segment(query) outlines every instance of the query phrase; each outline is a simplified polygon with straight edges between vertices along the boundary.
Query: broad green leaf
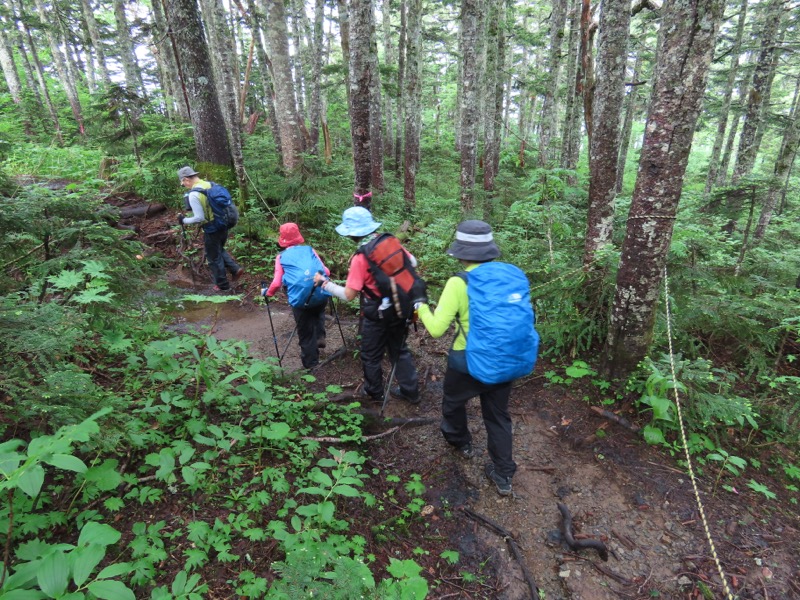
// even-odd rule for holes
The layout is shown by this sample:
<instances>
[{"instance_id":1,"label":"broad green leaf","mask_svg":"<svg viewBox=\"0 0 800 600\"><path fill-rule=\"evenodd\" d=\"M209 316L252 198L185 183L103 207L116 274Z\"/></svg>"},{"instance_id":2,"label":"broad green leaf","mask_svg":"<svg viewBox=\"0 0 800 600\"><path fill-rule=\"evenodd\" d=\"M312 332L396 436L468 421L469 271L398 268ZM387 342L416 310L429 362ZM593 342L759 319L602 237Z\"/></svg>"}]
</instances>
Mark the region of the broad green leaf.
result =
<instances>
[{"instance_id":1,"label":"broad green leaf","mask_svg":"<svg viewBox=\"0 0 800 600\"><path fill-rule=\"evenodd\" d=\"M84 546L80 546L70 553L70 558L72 565L72 577L76 586L81 587L86 581L105 555L105 547L98 544L91 544Z\"/></svg>"},{"instance_id":2,"label":"broad green leaf","mask_svg":"<svg viewBox=\"0 0 800 600\"><path fill-rule=\"evenodd\" d=\"M69 270L64 270L58 275L49 277L48 280L55 288L62 290L71 290L76 288L84 282L84 278L83 274Z\"/></svg>"},{"instance_id":3,"label":"broad green leaf","mask_svg":"<svg viewBox=\"0 0 800 600\"><path fill-rule=\"evenodd\" d=\"M22 491L32 498L34 498L40 491L44 481L45 471L41 465L36 464L22 473L17 480L17 484Z\"/></svg>"},{"instance_id":4,"label":"broad green leaf","mask_svg":"<svg viewBox=\"0 0 800 600\"><path fill-rule=\"evenodd\" d=\"M61 469L72 471L79 473L86 473L87 467L82 460L74 456L67 454L55 454L44 460L46 463Z\"/></svg>"},{"instance_id":5,"label":"broad green leaf","mask_svg":"<svg viewBox=\"0 0 800 600\"><path fill-rule=\"evenodd\" d=\"M99 465L90 468L86 471L85 476L86 481L93 482L102 491L110 491L117 488L122 482L122 477L117 471L118 461L115 459L108 459Z\"/></svg>"},{"instance_id":6,"label":"broad green leaf","mask_svg":"<svg viewBox=\"0 0 800 600\"><path fill-rule=\"evenodd\" d=\"M134 594L126 585L121 582L112 580L98 580L88 585L89 591L100 599L105 600L136 600Z\"/></svg>"},{"instance_id":7,"label":"broad green leaf","mask_svg":"<svg viewBox=\"0 0 800 600\"><path fill-rule=\"evenodd\" d=\"M313 481L326 487L331 487L333 484L333 482L329 475L328 475L322 471L314 471L310 473L309 478Z\"/></svg>"},{"instance_id":8,"label":"broad green leaf","mask_svg":"<svg viewBox=\"0 0 800 600\"><path fill-rule=\"evenodd\" d=\"M46 596L40 592L35 590L23 590L19 589L6 592L0 592L0 600L38 600L46 598Z\"/></svg>"},{"instance_id":9,"label":"broad green leaf","mask_svg":"<svg viewBox=\"0 0 800 600\"><path fill-rule=\"evenodd\" d=\"M65 593L69 579L69 560L63 552L59 550L50 554L43 559L37 574L37 581L41 590L49 597L56 598Z\"/></svg>"},{"instance_id":10,"label":"broad green leaf","mask_svg":"<svg viewBox=\"0 0 800 600\"><path fill-rule=\"evenodd\" d=\"M348 485L337 485L333 487L332 492L346 497L357 497L361 495L359 491L352 487Z\"/></svg>"},{"instance_id":11,"label":"broad green leaf","mask_svg":"<svg viewBox=\"0 0 800 600\"><path fill-rule=\"evenodd\" d=\"M107 546L116 543L121 537L122 534L109 525L90 521L84 525L79 536L78 545L82 546L90 544L98 544L102 546Z\"/></svg>"},{"instance_id":12,"label":"broad green leaf","mask_svg":"<svg viewBox=\"0 0 800 600\"><path fill-rule=\"evenodd\" d=\"M648 424L643 430L644 439L648 444L655 445L665 443L665 440L663 432L660 429Z\"/></svg>"},{"instance_id":13,"label":"broad green leaf","mask_svg":"<svg viewBox=\"0 0 800 600\"><path fill-rule=\"evenodd\" d=\"M120 562L108 566L101 570L101 572L97 575L97 579L108 579L129 573L134 569L130 562Z\"/></svg>"}]
</instances>

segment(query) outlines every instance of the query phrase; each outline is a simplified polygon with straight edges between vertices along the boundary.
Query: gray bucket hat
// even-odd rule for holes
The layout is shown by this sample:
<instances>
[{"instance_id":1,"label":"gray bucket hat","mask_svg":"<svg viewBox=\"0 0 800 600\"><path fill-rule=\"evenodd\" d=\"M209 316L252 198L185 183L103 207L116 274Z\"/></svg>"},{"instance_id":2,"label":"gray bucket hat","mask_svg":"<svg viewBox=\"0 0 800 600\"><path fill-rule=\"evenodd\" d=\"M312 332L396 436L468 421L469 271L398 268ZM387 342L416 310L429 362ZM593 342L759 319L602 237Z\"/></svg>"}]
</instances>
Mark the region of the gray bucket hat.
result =
<instances>
[{"instance_id":1,"label":"gray bucket hat","mask_svg":"<svg viewBox=\"0 0 800 600\"><path fill-rule=\"evenodd\" d=\"M184 178L191 177L199 174L190 167L185 165L184 167L180 168L177 173L179 180L181 180Z\"/></svg>"},{"instance_id":2,"label":"gray bucket hat","mask_svg":"<svg viewBox=\"0 0 800 600\"><path fill-rule=\"evenodd\" d=\"M480 220L468 220L460 223L457 227L455 240L447 250L447 255L463 260L475 262L487 262L500 256L500 250L494 241L490 225Z\"/></svg>"},{"instance_id":3,"label":"gray bucket hat","mask_svg":"<svg viewBox=\"0 0 800 600\"><path fill-rule=\"evenodd\" d=\"M344 211L342 218L342 223L335 228L336 232L343 236L362 237L367 235L375 231L381 226L380 222L375 221L371 213L366 208L360 207L351 207Z\"/></svg>"}]
</instances>

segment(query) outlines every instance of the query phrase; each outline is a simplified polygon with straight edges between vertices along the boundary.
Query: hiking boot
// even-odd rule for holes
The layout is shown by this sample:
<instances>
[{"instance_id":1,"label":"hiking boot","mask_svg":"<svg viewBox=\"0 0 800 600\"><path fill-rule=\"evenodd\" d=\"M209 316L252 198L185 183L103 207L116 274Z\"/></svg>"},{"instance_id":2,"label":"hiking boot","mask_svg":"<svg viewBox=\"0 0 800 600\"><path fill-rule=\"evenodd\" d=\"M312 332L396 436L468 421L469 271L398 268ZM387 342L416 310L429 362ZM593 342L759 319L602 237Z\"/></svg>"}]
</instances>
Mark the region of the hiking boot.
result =
<instances>
[{"instance_id":1,"label":"hiking boot","mask_svg":"<svg viewBox=\"0 0 800 600\"><path fill-rule=\"evenodd\" d=\"M471 443L468 443L456 449L456 450L460 455L463 458L468 460L473 458L475 455L475 451Z\"/></svg>"},{"instance_id":2,"label":"hiking boot","mask_svg":"<svg viewBox=\"0 0 800 600\"><path fill-rule=\"evenodd\" d=\"M493 464L489 463L485 465L485 473L488 479L494 483L499 495L504 496L509 496L512 492L511 477L502 477L497 473Z\"/></svg>"},{"instance_id":3,"label":"hiking boot","mask_svg":"<svg viewBox=\"0 0 800 600\"><path fill-rule=\"evenodd\" d=\"M390 389L390 395L395 398L402 399L408 402L413 405L420 404L420 399L419 394L413 397L403 393L400 387L397 386Z\"/></svg>"},{"instance_id":4,"label":"hiking boot","mask_svg":"<svg viewBox=\"0 0 800 600\"><path fill-rule=\"evenodd\" d=\"M216 285L212 287L214 292L223 293L230 293L232 288L228 287L221 287Z\"/></svg>"},{"instance_id":5,"label":"hiking boot","mask_svg":"<svg viewBox=\"0 0 800 600\"><path fill-rule=\"evenodd\" d=\"M243 268L239 268L231 277L231 282L235 284L241 278L244 273L244 269Z\"/></svg>"},{"instance_id":6,"label":"hiking boot","mask_svg":"<svg viewBox=\"0 0 800 600\"><path fill-rule=\"evenodd\" d=\"M326 342L326 337L318 337L317 348L322 349L326 348L327 343Z\"/></svg>"}]
</instances>

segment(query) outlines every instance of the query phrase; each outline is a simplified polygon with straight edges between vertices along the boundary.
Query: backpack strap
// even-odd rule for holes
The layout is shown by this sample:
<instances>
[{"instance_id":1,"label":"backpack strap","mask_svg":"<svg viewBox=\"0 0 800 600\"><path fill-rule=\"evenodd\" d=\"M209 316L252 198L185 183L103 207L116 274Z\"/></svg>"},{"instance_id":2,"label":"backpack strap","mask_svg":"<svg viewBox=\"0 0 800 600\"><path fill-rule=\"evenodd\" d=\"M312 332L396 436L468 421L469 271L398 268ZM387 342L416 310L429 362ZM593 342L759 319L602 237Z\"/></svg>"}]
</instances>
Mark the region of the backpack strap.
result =
<instances>
[{"instance_id":1,"label":"backpack strap","mask_svg":"<svg viewBox=\"0 0 800 600\"><path fill-rule=\"evenodd\" d=\"M365 258L369 266L370 270L379 268L377 264L370 258L370 254L374 251L375 247L384 239L392 234L384 233L363 244L357 249L356 254L361 253ZM365 286L362 290L362 294L371 300L380 301L381 297L379 293L377 294Z\"/></svg>"},{"instance_id":2,"label":"backpack strap","mask_svg":"<svg viewBox=\"0 0 800 600\"><path fill-rule=\"evenodd\" d=\"M459 334L462 334L466 340L467 335L464 331L460 319L460 314L456 312L456 331L453 342L457 338ZM459 271L454 276L461 278L468 286L468 275L467 271Z\"/></svg>"}]
</instances>

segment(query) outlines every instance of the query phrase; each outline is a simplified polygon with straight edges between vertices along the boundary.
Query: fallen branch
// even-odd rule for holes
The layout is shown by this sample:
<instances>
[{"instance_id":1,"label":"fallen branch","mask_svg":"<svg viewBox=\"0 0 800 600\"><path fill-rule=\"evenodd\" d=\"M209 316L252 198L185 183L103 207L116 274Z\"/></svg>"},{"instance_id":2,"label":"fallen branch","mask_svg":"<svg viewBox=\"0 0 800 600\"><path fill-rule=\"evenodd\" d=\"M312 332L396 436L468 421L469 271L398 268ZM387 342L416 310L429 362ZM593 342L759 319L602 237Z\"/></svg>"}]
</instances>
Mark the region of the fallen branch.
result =
<instances>
[{"instance_id":1,"label":"fallen branch","mask_svg":"<svg viewBox=\"0 0 800 600\"><path fill-rule=\"evenodd\" d=\"M342 438L330 437L302 437L301 440L331 443L343 443L349 440L343 440ZM399 427L394 427L381 433L368 436L362 436L361 441L369 441L381 438L396 432L401 428Z\"/></svg>"},{"instance_id":2,"label":"fallen branch","mask_svg":"<svg viewBox=\"0 0 800 600\"><path fill-rule=\"evenodd\" d=\"M635 433L640 431L639 427L631 423L625 418L599 407L593 406L590 409L597 414L614 422L622 426Z\"/></svg>"},{"instance_id":3,"label":"fallen branch","mask_svg":"<svg viewBox=\"0 0 800 600\"><path fill-rule=\"evenodd\" d=\"M606 546L602 541L594 539L586 539L576 540L573 535L572 530L572 517L568 507L564 504L559 502L557 506L562 516L562 533L565 540L571 549L576 551L583 549L592 548L596 550L603 561L608 561L608 550Z\"/></svg>"},{"instance_id":4,"label":"fallen branch","mask_svg":"<svg viewBox=\"0 0 800 600\"><path fill-rule=\"evenodd\" d=\"M310 370L314 371L318 369L337 359L345 354L346 348L342 347Z\"/></svg>"},{"instance_id":5,"label":"fallen branch","mask_svg":"<svg viewBox=\"0 0 800 600\"><path fill-rule=\"evenodd\" d=\"M120 209L120 218L126 218L142 216L146 218L151 215L160 213L166 210L166 206L159 203L149 204L151 203L144 204Z\"/></svg>"},{"instance_id":6,"label":"fallen branch","mask_svg":"<svg viewBox=\"0 0 800 600\"><path fill-rule=\"evenodd\" d=\"M462 505L459 509L472 519L483 524L503 537L509 546L523 573L523 575L529 587L532 599L536 600L540 599L539 590L528 569L525 563L518 544L510 533L498 524Z\"/></svg>"}]
</instances>

